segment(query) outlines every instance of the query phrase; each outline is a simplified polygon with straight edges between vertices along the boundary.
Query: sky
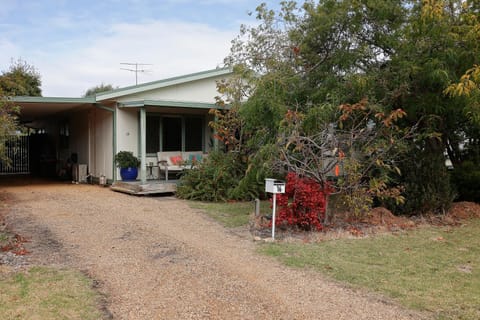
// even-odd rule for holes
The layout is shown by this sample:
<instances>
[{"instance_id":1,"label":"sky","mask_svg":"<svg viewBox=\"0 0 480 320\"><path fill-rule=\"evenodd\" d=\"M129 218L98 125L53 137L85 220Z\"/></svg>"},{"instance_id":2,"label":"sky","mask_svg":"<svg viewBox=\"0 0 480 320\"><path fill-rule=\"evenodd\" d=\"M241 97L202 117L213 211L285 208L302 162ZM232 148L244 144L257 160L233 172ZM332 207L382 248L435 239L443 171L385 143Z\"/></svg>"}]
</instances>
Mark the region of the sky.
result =
<instances>
[{"instance_id":1,"label":"sky","mask_svg":"<svg viewBox=\"0 0 480 320\"><path fill-rule=\"evenodd\" d=\"M134 63L151 64L137 67L146 71L138 74L138 84L221 67L224 59L229 53L231 41L239 34L240 24L255 25L254 15L249 16L261 2L266 2L271 9L278 5L278 1L245 0L40 0L0 0L0 71L7 71L14 60L21 59L34 66L41 76L43 97L80 97L90 88L100 84L111 84L115 87L135 85L135 73L120 68L135 68L120 63Z\"/></svg>"}]
</instances>

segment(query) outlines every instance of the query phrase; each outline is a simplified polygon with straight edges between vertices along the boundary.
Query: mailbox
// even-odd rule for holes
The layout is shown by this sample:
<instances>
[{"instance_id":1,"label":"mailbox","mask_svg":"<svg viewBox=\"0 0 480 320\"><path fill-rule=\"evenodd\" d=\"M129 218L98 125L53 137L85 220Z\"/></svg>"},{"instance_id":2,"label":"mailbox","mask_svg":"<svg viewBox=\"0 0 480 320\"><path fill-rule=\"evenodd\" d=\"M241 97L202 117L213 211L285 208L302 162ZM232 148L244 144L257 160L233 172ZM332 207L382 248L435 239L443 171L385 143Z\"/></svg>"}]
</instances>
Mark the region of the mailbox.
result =
<instances>
[{"instance_id":1,"label":"mailbox","mask_svg":"<svg viewBox=\"0 0 480 320\"><path fill-rule=\"evenodd\" d=\"M265 180L265 191L268 193L278 194L281 193L285 193L285 183L284 181L268 178L266 179Z\"/></svg>"},{"instance_id":2,"label":"mailbox","mask_svg":"<svg viewBox=\"0 0 480 320\"><path fill-rule=\"evenodd\" d=\"M275 219L276 211L276 194L281 194L285 193L285 183L284 181L268 178L266 179L265 180L265 191L268 193L273 193L272 217L272 238L274 241L275 237L275 225L276 217Z\"/></svg>"}]
</instances>

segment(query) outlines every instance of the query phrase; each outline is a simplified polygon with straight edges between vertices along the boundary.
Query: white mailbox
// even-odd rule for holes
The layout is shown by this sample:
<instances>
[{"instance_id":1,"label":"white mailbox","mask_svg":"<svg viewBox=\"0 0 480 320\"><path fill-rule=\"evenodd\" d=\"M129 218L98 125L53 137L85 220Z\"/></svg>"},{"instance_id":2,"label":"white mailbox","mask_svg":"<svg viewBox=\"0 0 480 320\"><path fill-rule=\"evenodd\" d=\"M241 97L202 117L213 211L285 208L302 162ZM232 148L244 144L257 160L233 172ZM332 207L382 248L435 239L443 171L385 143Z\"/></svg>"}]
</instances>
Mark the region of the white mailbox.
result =
<instances>
[{"instance_id":1,"label":"white mailbox","mask_svg":"<svg viewBox=\"0 0 480 320\"><path fill-rule=\"evenodd\" d=\"M272 217L272 238L274 241L275 237L275 232L276 210L276 194L281 194L285 193L285 182L283 181L270 178L266 178L265 181L265 191L268 193L273 193Z\"/></svg>"},{"instance_id":2,"label":"white mailbox","mask_svg":"<svg viewBox=\"0 0 480 320\"><path fill-rule=\"evenodd\" d=\"M268 193L278 194L279 193L285 193L285 183L284 181L268 178L266 179L265 180L265 191Z\"/></svg>"}]
</instances>

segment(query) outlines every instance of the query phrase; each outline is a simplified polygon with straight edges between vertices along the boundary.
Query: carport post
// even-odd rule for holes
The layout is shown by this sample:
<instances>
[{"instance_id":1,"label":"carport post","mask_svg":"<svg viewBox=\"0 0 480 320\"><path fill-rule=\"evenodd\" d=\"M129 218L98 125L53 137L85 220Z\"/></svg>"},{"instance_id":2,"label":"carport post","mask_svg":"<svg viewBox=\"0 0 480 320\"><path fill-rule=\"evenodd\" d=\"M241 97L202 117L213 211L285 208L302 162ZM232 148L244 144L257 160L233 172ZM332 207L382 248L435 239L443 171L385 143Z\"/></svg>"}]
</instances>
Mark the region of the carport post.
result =
<instances>
[{"instance_id":1,"label":"carport post","mask_svg":"<svg viewBox=\"0 0 480 320\"><path fill-rule=\"evenodd\" d=\"M140 110L140 149L141 167L140 174L141 180L143 184L146 183L146 109L147 108L143 107Z\"/></svg>"}]
</instances>

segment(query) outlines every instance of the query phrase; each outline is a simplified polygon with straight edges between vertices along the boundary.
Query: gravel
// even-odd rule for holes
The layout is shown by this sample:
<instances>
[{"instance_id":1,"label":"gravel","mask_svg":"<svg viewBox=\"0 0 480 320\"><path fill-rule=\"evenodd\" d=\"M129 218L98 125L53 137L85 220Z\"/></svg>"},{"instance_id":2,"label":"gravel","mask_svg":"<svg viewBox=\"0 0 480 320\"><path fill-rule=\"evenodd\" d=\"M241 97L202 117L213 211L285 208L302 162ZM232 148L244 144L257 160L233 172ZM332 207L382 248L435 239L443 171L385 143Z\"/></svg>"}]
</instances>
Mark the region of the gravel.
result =
<instances>
[{"instance_id":1,"label":"gravel","mask_svg":"<svg viewBox=\"0 0 480 320\"><path fill-rule=\"evenodd\" d=\"M136 197L118 193L98 186L57 184L5 186L3 188L13 200L7 216L7 224L17 232L32 240L24 245L31 253L27 259L33 263L74 267L89 274L109 301L107 307L114 319L404 319L420 319L426 316L405 309L383 297L360 290L353 290L330 280L311 270L289 269L270 258L255 254L256 243L247 231L231 233L210 219L200 210L189 208L186 202L170 197ZM0 263L8 263L11 255L3 255Z\"/></svg>"},{"instance_id":2,"label":"gravel","mask_svg":"<svg viewBox=\"0 0 480 320\"><path fill-rule=\"evenodd\" d=\"M24 255L18 255L11 252L0 252L0 265L4 265L9 267L14 270L19 270L24 268L29 265L29 261L27 259Z\"/></svg>"}]
</instances>

